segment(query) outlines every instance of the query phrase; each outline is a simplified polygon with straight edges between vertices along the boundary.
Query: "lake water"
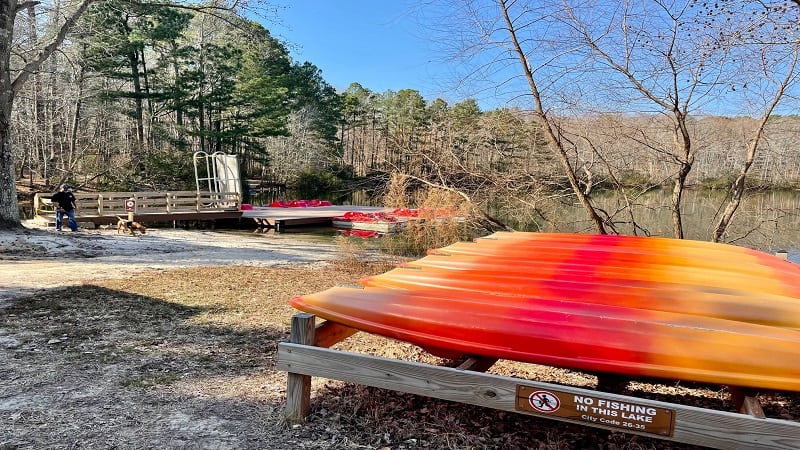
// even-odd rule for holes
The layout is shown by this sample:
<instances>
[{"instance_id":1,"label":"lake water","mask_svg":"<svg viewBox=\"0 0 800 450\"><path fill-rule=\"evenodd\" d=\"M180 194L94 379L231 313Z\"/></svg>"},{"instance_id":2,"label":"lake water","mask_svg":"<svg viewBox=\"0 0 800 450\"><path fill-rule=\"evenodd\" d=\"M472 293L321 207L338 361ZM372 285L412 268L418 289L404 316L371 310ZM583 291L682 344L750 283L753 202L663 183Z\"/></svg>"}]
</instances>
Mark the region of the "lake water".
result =
<instances>
[{"instance_id":1,"label":"lake water","mask_svg":"<svg viewBox=\"0 0 800 450\"><path fill-rule=\"evenodd\" d=\"M749 193L745 198L731 226L726 242L773 253L779 250L788 251L790 260L800 263L800 193L791 191ZM500 219L519 230L573 232L593 232L593 227L586 217L585 211L569 196L536 202L545 216L527 220L506 216L496 211L492 212ZM710 238L718 211L725 205L725 193L717 191L687 191L684 195L683 211L684 230L687 238L706 241ZM636 222L652 236L672 237L672 220L670 210L671 194L670 190L655 190L630 200ZM338 233L330 228L299 228L287 230L295 237L305 239L330 239ZM612 214L625 204L620 195L611 193L595 196L594 200L599 207ZM633 234L628 213L616 213L617 231L623 234ZM275 233L268 233L264 238L271 238ZM638 234L646 234L640 230Z\"/></svg>"},{"instance_id":2,"label":"lake water","mask_svg":"<svg viewBox=\"0 0 800 450\"><path fill-rule=\"evenodd\" d=\"M749 192L738 210L725 242L773 253L779 250L787 250L792 261L800 262L800 192L790 191ZM574 232L594 232L591 223L587 220L585 211L570 196L536 201L544 216L529 216L525 219L513 218L498 212L492 212L500 219L520 230ZM725 196L723 191L685 191L683 205L685 234L688 239L709 240L715 223L715 217L724 206ZM654 190L631 200L636 223L653 236L672 237L672 221L670 211L671 192L667 190ZM300 228L288 231L295 237L313 240L320 239L329 240L338 233L330 228ZM594 201L599 207L612 214L625 204L620 195L610 194L595 194ZM618 220L617 229L621 234L633 234L630 224L622 223L630 220L627 213L618 213L613 216ZM354 196L343 203L372 204L375 200L362 195ZM29 205L21 205L22 218L30 218ZM271 233L264 238L269 238L275 233Z\"/></svg>"},{"instance_id":3,"label":"lake water","mask_svg":"<svg viewBox=\"0 0 800 450\"><path fill-rule=\"evenodd\" d=\"M794 260L800 253L800 193L792 191L749 192L742 203L729 230L725 242L769 252L785 250L790 251L790 258ZM718 212L725 208L725 192L713 191L686 191L682 203L684 232L687 239L710 240ZM631 200L633 213L636 223L643 228L652 236L672 237L671 194L670 190L654 190ZM593 232L592 224L588 220L584 209L575 202L566 202L554 199L540 204L546 220L539 219L518 227L531 230L576 232ZM621 196L616 194L602 194L593 197L597 206L612 214L625 204ZM618 232L622 234L634 234L628 213L621 212L614 215ZM636 234L646 234L640 231Z\"/></svg>"}]
</instances>

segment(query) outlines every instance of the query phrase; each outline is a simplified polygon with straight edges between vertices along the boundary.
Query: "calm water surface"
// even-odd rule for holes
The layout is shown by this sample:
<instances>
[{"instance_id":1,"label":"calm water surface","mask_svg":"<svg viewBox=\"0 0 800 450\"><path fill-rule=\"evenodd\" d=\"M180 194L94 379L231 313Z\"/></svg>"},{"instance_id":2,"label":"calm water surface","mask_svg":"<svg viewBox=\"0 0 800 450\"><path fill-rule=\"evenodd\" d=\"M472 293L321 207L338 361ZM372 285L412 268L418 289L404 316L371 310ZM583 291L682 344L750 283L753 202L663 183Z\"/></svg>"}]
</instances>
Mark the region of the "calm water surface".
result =
<instances>
[{"instance_id":1,"label":"calm water surface","mask_svg":"<svg viewBox=\"0 0 800 450\"><path fill-rule=\"evenodd\" d=\"M749 193L742 203L730 227L725 242L768 252L787 250L790 254L790 259L795 260L800 257L800 193L791 191ZM706 191L688 191L684 194L682 207L685 238L705 241L710 240L718 213L724 209L726 199L724 192ZM671 192L667 190L655 190L635 198L629 198L636 223L647 232L639 230L635 234L668 237L672 237ZM573 232L593 232L592 224L586 219L586 212L578 204L552 200L542 204L541 208L547 220L539 220L521 227L532 230ZM627 204L621 196L614 194L594 196L595 203L614 217L617 229L621 234L634 234L630 221L630 214L622 207Z\"/></svg>"},{"instance_id":2,"label":"calm water surface","mask_svg":"<svg viewBox=\"0 0 800 450\"><path fill-rule=\"evenodd\" d=\"M729 230L726 242L771 253L781 250L788 251L791 260L800 263L800 193L791 191L749 193L745 198ZM519 230L571 232L593 232L592 227L583 209L575 203L561 199L553 199L537 203L545 218L523 223L501 214L497 217ZM706 191L688 191L684 194L683 213L684 228L687 239L709 240L718 213L724 207L725 197L724 192ZM672 225L669 190L655 190L634 198L629 198L636 223L647 232L639 230L637 234L672 237ZM621 209L626 203L619 195L608 194L594 196L595 203L614 217L619 232L623 234L633 234L629 214ZM304 228L289 228L285 233L270 232L262 234L265 239L295 238L304 240L330 242L338 233L335 229L324 227ZM244 234L253 231L239 231Z\"/></svg>"}]
</instances>

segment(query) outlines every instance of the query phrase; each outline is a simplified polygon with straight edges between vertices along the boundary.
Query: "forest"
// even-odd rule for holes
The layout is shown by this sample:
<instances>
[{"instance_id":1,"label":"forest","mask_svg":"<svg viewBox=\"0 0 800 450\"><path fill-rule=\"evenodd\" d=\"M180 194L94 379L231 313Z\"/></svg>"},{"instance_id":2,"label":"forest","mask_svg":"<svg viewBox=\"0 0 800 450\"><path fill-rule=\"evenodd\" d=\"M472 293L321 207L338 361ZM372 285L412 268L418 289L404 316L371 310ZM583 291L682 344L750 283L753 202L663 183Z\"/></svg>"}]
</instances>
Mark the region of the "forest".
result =
<instances>
[{"instance_id":1,"label":"forest","mask_svg":"<svg viewBox=\"0 0 800 450\"><path fill-rule=\"evenodd\" d=\"M308 197L340 195L356 189L382 190L393 175L401 175L413 186L455 191L487 219L489 206L501 203L535 211L538 199L557 193L584 207L597 232L639 232L635 220L597 209L591 196L610 189L630 198L654 188L672 191L673 236L683 237L681 203L684 189L703 188L729 191L711 239L722 240L743 196L753 189L797 189L800 185L797 108L800 7L789 1L635 2L440 1L448 15L438 17L431 34L446 33L465 82L489 83L498 97L509 98L506 107L483 111L473 97L450 103L440 98L427 99L411 88L375 93L356 82L338 93L313 63L294 61L286 44L238 8L107 0L72 3L27 4L16 11L7 70L12 75L13 107L8 115L10 151L14 183L27 191L49 190L66 181L84 191L194 189L192 154L198 151L238 154L242 175L254 185L284 185ZM1 222L15 221L9 212Z\"/></svg>"}]
</instances>

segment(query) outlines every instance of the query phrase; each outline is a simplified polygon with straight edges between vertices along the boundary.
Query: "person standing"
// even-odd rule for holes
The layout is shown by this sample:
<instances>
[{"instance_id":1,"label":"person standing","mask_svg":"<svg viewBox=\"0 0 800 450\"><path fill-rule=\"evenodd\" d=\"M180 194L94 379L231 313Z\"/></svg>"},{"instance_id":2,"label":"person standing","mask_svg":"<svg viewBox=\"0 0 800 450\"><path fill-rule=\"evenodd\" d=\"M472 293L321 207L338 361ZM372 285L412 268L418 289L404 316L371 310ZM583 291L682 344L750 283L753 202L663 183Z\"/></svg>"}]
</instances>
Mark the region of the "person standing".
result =
<instances>
[{"instance_id":1,"label":"person standing","mask_svg":"<svg viewBox=\"0 0 800 450\"><path fill-rule=\"evenodd\" d=\"M59 187L59 191L52 196L52 202L56 204L56 231L61 231L63 219L65 215L68 217L68 224L72 232L78 231L78 226L75 220L75 203L76 199L69 185L63 184Z\"/></svg>"}]
</instances>

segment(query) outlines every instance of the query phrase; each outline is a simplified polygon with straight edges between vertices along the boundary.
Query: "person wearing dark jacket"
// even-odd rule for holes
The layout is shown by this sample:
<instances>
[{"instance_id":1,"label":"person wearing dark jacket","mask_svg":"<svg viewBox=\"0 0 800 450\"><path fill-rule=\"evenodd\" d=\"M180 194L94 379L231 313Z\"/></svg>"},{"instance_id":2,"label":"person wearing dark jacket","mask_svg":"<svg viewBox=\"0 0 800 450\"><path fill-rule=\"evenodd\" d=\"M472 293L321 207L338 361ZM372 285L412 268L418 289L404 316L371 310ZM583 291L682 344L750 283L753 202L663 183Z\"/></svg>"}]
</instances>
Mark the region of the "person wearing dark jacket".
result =
<instances>
[{"instance_id":1,"label":"person wearing dark jacket","mask_svg":"<svg viewBox=\"0 0 800 450\"><path fill-rule=\"evenodd\" d=\"M55 204L56 210L56 230L61 232L63 218L66 214L68 218L68 222L70 229L74 232L78 231L78 226L75 217L75 203L76 199L71 190L70 186L63 184L60 187L58 192L53 195L51 200Z\"/></svg>"}]
</instances>

